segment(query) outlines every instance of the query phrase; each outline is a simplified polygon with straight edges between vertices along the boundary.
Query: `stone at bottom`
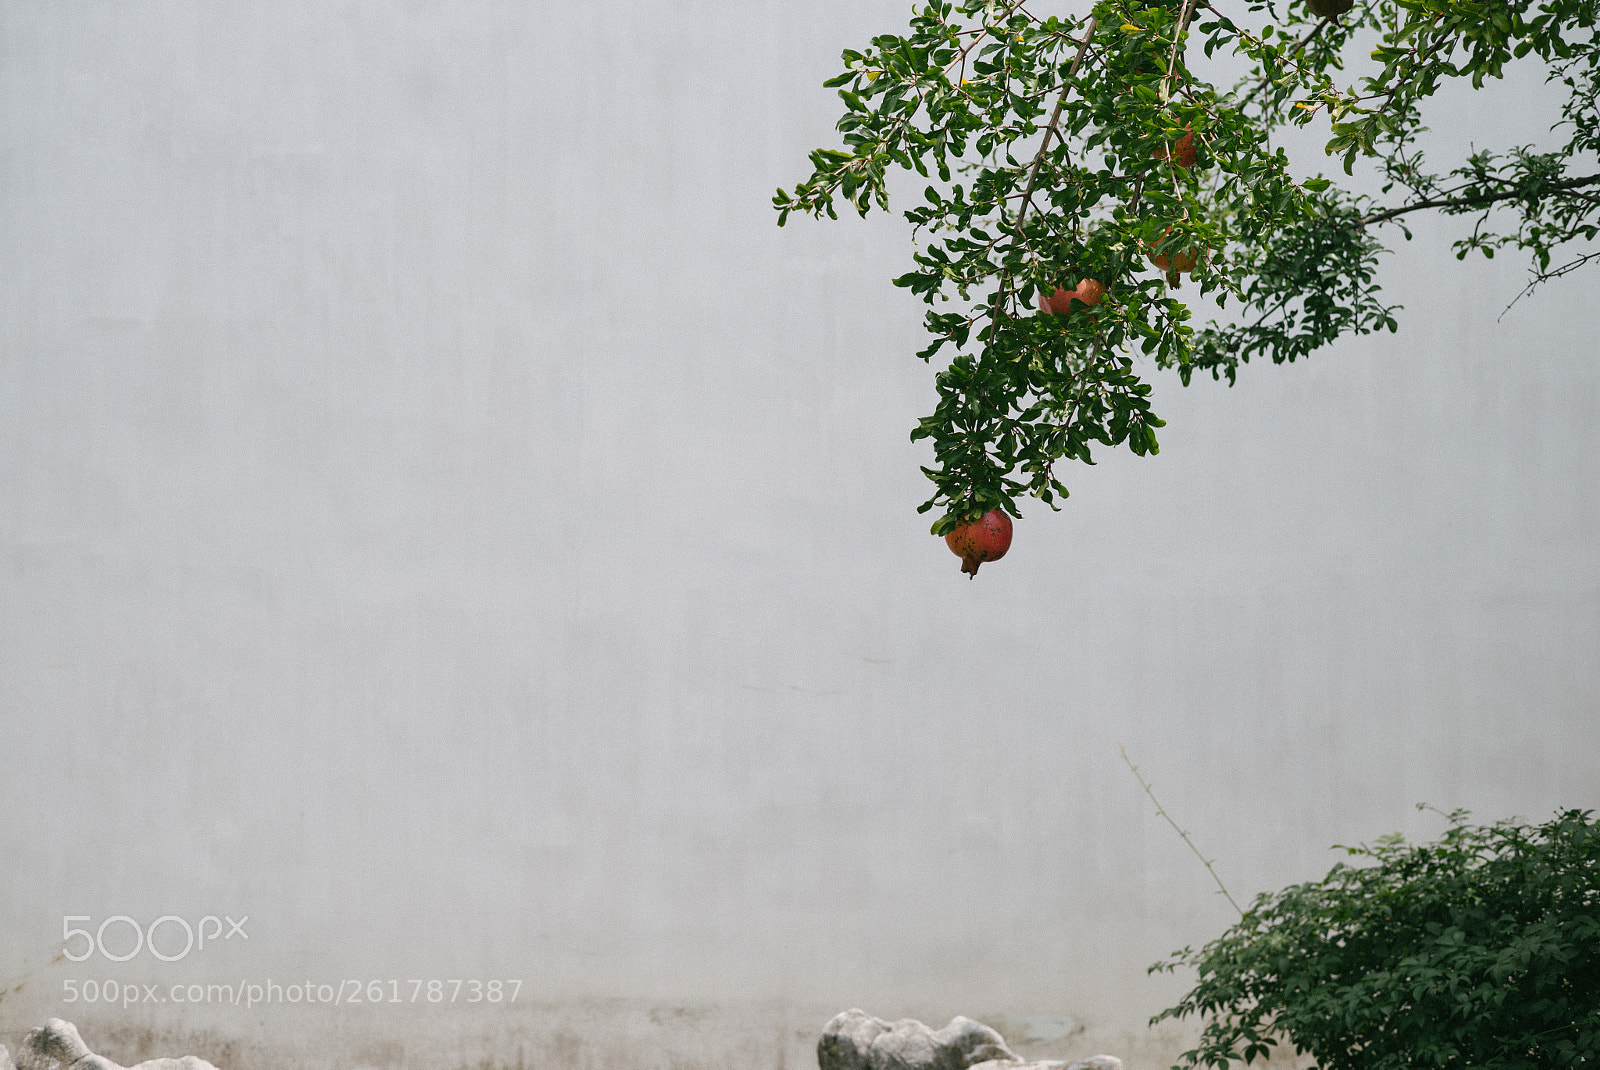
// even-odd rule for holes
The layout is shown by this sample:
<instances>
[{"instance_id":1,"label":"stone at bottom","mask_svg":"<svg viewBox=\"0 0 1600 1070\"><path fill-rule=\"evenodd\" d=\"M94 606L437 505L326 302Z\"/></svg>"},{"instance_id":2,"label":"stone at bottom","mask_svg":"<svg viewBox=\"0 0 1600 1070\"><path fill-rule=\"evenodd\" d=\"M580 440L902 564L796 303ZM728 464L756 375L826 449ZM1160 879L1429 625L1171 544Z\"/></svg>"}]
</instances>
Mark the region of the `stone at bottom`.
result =
<instances>
[{"instance_id":1,"label":"stone at bottom","mask_svg":"<svg viewBox=\"0 0 1600 1070\"><path fill-rule=\"evenodd\" d=\"M817 1047L819 1070L1122 1070L1122 1062L1113 1056L1100 1055L1070 1063L1061 1060L1025 1061L1011 1051L998 1031L961 1015L953 1018L943 1029L935 1030L918 1020L906 1019L890 1022L870 1016L857 1008L837 1014L825 1027Z\"/></svg>"},{"instance_id":2,"label":"stone at bottom","mask_svg":"<svg viewBox=\"0 0 1600 1070\"><path fill-rule=\"evenodd\" d=\"M218 1070L213 1064L194 1056L150 1059L131 1068L124 1068L104 1057L90 1051L73 1023L50 1017L44 1025L29 1032L23 1039L16 1062L16 1070ZM7 1070L4 1060L0 1060L0 1070Z\"/></svg>"}]
</instances>

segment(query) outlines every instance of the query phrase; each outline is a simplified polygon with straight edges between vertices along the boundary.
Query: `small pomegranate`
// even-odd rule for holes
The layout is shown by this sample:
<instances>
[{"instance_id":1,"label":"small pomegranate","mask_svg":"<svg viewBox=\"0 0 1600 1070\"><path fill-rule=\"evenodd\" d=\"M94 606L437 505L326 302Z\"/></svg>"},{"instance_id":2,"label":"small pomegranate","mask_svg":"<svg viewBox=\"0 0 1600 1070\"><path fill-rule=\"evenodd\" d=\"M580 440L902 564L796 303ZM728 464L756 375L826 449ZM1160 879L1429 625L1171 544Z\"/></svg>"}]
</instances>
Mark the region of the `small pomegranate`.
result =
<instances>
[{"instance_id":1,"label":"small pomegranate","mask_svg":"<svg viewBox=\"0 0 1600 1070\"><path fill-rule=\"evenodd\" d=\"M952 552L963 559L962 572L969 574L969 578L974 578L982 562L1002 559L1011 544L1013 530L1012 519L1001 509L993 509L976 520L966 522L946 534L945 539Z\"/></svg>"},{"instance_id":2,"label":"small pomegranate","mask_svg":"<svg viewBox=\"0 0 1600 1070\"><path fill-rule=\"evenodd\" d=\"M1191 273L1196 269L1198 262L1198 250L1191 250L1175 252L1170 258L1167 254L1152 253L1147 256L1158 269L1167 273L1169 283L1175 286L1179 283L1179 273ZM1170 227L1163 233L1163 238L1172 231ZM1153 249L1159 242L1147 242Z\"/></svg>"},{"instance_id":3,"label":"small pomegranate","mask_svg":"<svg viewBox=\"0 0 1600 1070\"><path fill-rule=\"evenodd\" d=\"M1064 315L1068 313L1074 300L1085 306L1094 306L1101 302L1107 293L1106 287L1095 279L1082 279L1074 290L1058 288L1047 298L1041 290L1038 297L1039 305L1042 312Z\"/></svg>"},{"instance_id":4,"label":"small pomegranate","mask_svg":"<svg viewBox=\"0 0 1600 1070\"><path fill-rule=\"evenodd\" d=\"M1175 165L1181 168L1189 168L1194 165L1196 158L1196 152L1193 132L1189 129L1172 147L1170 151L1170 158ZM1164 160L1169 158L1169 151L1164 148L1156 150L1155 157Z\"/></svg>"},{"instance_id":5,"label":"small pomegranate","mask_svg":"<svg viewBox=\"0 0 1600 1070\"><path fill-rule=\"evenodd\" d=\"M1353 0L1308 0L1307 6L1314 15L1324 19L1334 18L1350 10L1353 6Z\"/></svg>"},{"instance_id":6,"label":"small pomegranate","mask_svg":"<svg viewBox=\"0 0 1600 1070\"><path fill-rule=\"evenodd\" d=\"M1194 250L1176 253L1170 260L1165 254L1152 254L1150 258L1155 267L1170 274L1183 273L1192 273L1197 266L1198 260Z\"/></svg>"}]
</instances>

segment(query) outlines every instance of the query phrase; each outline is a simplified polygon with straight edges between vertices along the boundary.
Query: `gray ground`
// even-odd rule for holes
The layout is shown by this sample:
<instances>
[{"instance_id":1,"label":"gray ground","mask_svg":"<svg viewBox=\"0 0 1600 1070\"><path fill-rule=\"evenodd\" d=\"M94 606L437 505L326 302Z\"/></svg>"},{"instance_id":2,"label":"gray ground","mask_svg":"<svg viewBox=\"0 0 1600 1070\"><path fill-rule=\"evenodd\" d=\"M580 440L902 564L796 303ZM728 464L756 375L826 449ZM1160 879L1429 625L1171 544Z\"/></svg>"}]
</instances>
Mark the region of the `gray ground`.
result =
<instances>
[{"instance_id":1,"label":"gray ground","mask_svg":"<svg viewBox=\"0 0 1600 1070\"><path fill-rule=\"evenodd\" d=\"M341 1009L334 1013L250 1018L236 1011L160 1028L118 1011L78 1015L75 1020L90 1047L125 1066L158 1056L197 1054L224 1070L656 1070L808 1070L816 1065L815 1044L823 1026L837 1009L764 1003L741 1006L652 1004L644 1001L576 1000L570 1002L525 1004L493 1013L410 1015ZM1075 1059L1102 1052L1120 1056L1129 1070L1154 1070L1170 1066L1190 1035L1174 1029L1124 1031L1083 1023L1069 1035L1039 1040L1059 1031L1064 1015L1007 1015L1003 1010L976 1008L891 1007L866 1009L885 1017L912 1016L940 1025L959 1012L996 1027L1019 1055L1031 1059ZM0 1039L14 1047L31 1025L13 1011L0 1018ZM1304 1065L1286 1059L1273 1066Z\"/></svg>"}]
</instances>

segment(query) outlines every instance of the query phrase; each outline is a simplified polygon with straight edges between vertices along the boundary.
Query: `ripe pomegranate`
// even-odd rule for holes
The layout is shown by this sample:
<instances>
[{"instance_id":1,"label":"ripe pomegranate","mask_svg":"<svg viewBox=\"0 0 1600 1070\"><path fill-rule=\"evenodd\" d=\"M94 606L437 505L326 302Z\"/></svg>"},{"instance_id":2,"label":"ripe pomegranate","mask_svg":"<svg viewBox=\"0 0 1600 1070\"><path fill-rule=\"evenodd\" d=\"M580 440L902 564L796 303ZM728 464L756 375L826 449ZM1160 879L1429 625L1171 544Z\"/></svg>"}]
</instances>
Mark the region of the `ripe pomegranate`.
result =
<instances>
[{"instance_id":1,"label":"ripe pomegranate","mask_svg":"<svg viewBox=\"0 0 1600 1070\"><path fill-rule=\"evenodd\" d=\"M1153 264L1160 269L1170 274L1185 273L1192 273L1197 266L1197 256L1194 250L1175 253L1171 258L1164 254L1152 254L1150 258Z\"/></svg>"},{"instance_id":2,"label":"ripe pomegranate","mask_svg":"<svg viewBox=\"0 0 1600 1070\"><path fill-rule=\"evenodd\" d=\"M1040 308L1042 312L1064 315L1068 313L1072 302L1076 300L1085 306L1094 306L1101 302L1107 293L1106 287L1095 279L1082 279L1074 290L1058 288L1047 298L1041 290L1038 299Z\"/></svg>"},{"instance_id":3,"label":"ripe pomegranate","mask_svg":"<svg viewBox=\"0 0 1600 1070\"><path fill-rule=\"evenodd\" d=\"M1156 267L1168 274L1169 282L1176 286L1178 273L1192 273L1198 265L1198 251L1192 249L1173 253L1170 258L1167 254L1149 254L1149 258ZM1160 242L1149 242L1152 249ZM1170 234L1170 227L1164 232L1163 237Z\"/></svg>"},{"instance_id":4,"label":"ripe pomegranate","mask_svg":"<svg viewBox=\"0 0 1600 1070\"><path fill-rule=\"evenodd\" d=\"M946 534L945 539L952 552L963 559L962 572L969 574L969 579L975 577L981 563L1000 559L1008 550L1012 539L1013 527L1011 518L1001 509L993 509L976 520L966 522Z\"/></svg>"},{"instance_id":5,"label":"ripe pomegranate","mask_svg":"<svg viewBox=\"0 0 1600 1070\"><path fill-rule=\"evenodd\" d=\"M1182 168L1189 168L1194 165L1196 158L1196 152L1193 131L1188 129L1183 136L1177 140L1170 150L1170 157L1175 165ZM1158 159L1164 160L1169 158L1169 149L1157 149L1154 155ZM1323 2L1339 2L1339 0L1323 0ZM1309 0L1314 4L1319 0Z\"/></svg>"}]
</instances>

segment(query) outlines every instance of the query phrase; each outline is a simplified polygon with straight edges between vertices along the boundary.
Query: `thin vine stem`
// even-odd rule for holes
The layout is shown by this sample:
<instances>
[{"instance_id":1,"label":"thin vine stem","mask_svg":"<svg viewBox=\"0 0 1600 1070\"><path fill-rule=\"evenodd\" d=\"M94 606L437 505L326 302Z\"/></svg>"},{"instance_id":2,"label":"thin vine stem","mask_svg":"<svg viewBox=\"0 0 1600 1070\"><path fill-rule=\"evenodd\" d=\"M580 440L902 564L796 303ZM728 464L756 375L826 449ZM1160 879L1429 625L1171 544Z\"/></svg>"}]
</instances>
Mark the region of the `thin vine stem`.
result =
<instances>
[{"instance_id":1,"label":"thin vine stem","mask_svg":"<svg viewBox=\"0 0 1600 1070\"><path fill-rule=\"evenodd\" d=\"M1246 913L1228 891L1210 860L1206 859L1190 837L1188 833L1181 828L1155 796L1151 786L1142 775L1137 767L1131 760L1123 744L1119 740L1118 747L1123 759L1139 782L1159 813L1177 833L1204 865L1213 878L1219 889L1242 919Z\"/></svg>"}]
</instances>

